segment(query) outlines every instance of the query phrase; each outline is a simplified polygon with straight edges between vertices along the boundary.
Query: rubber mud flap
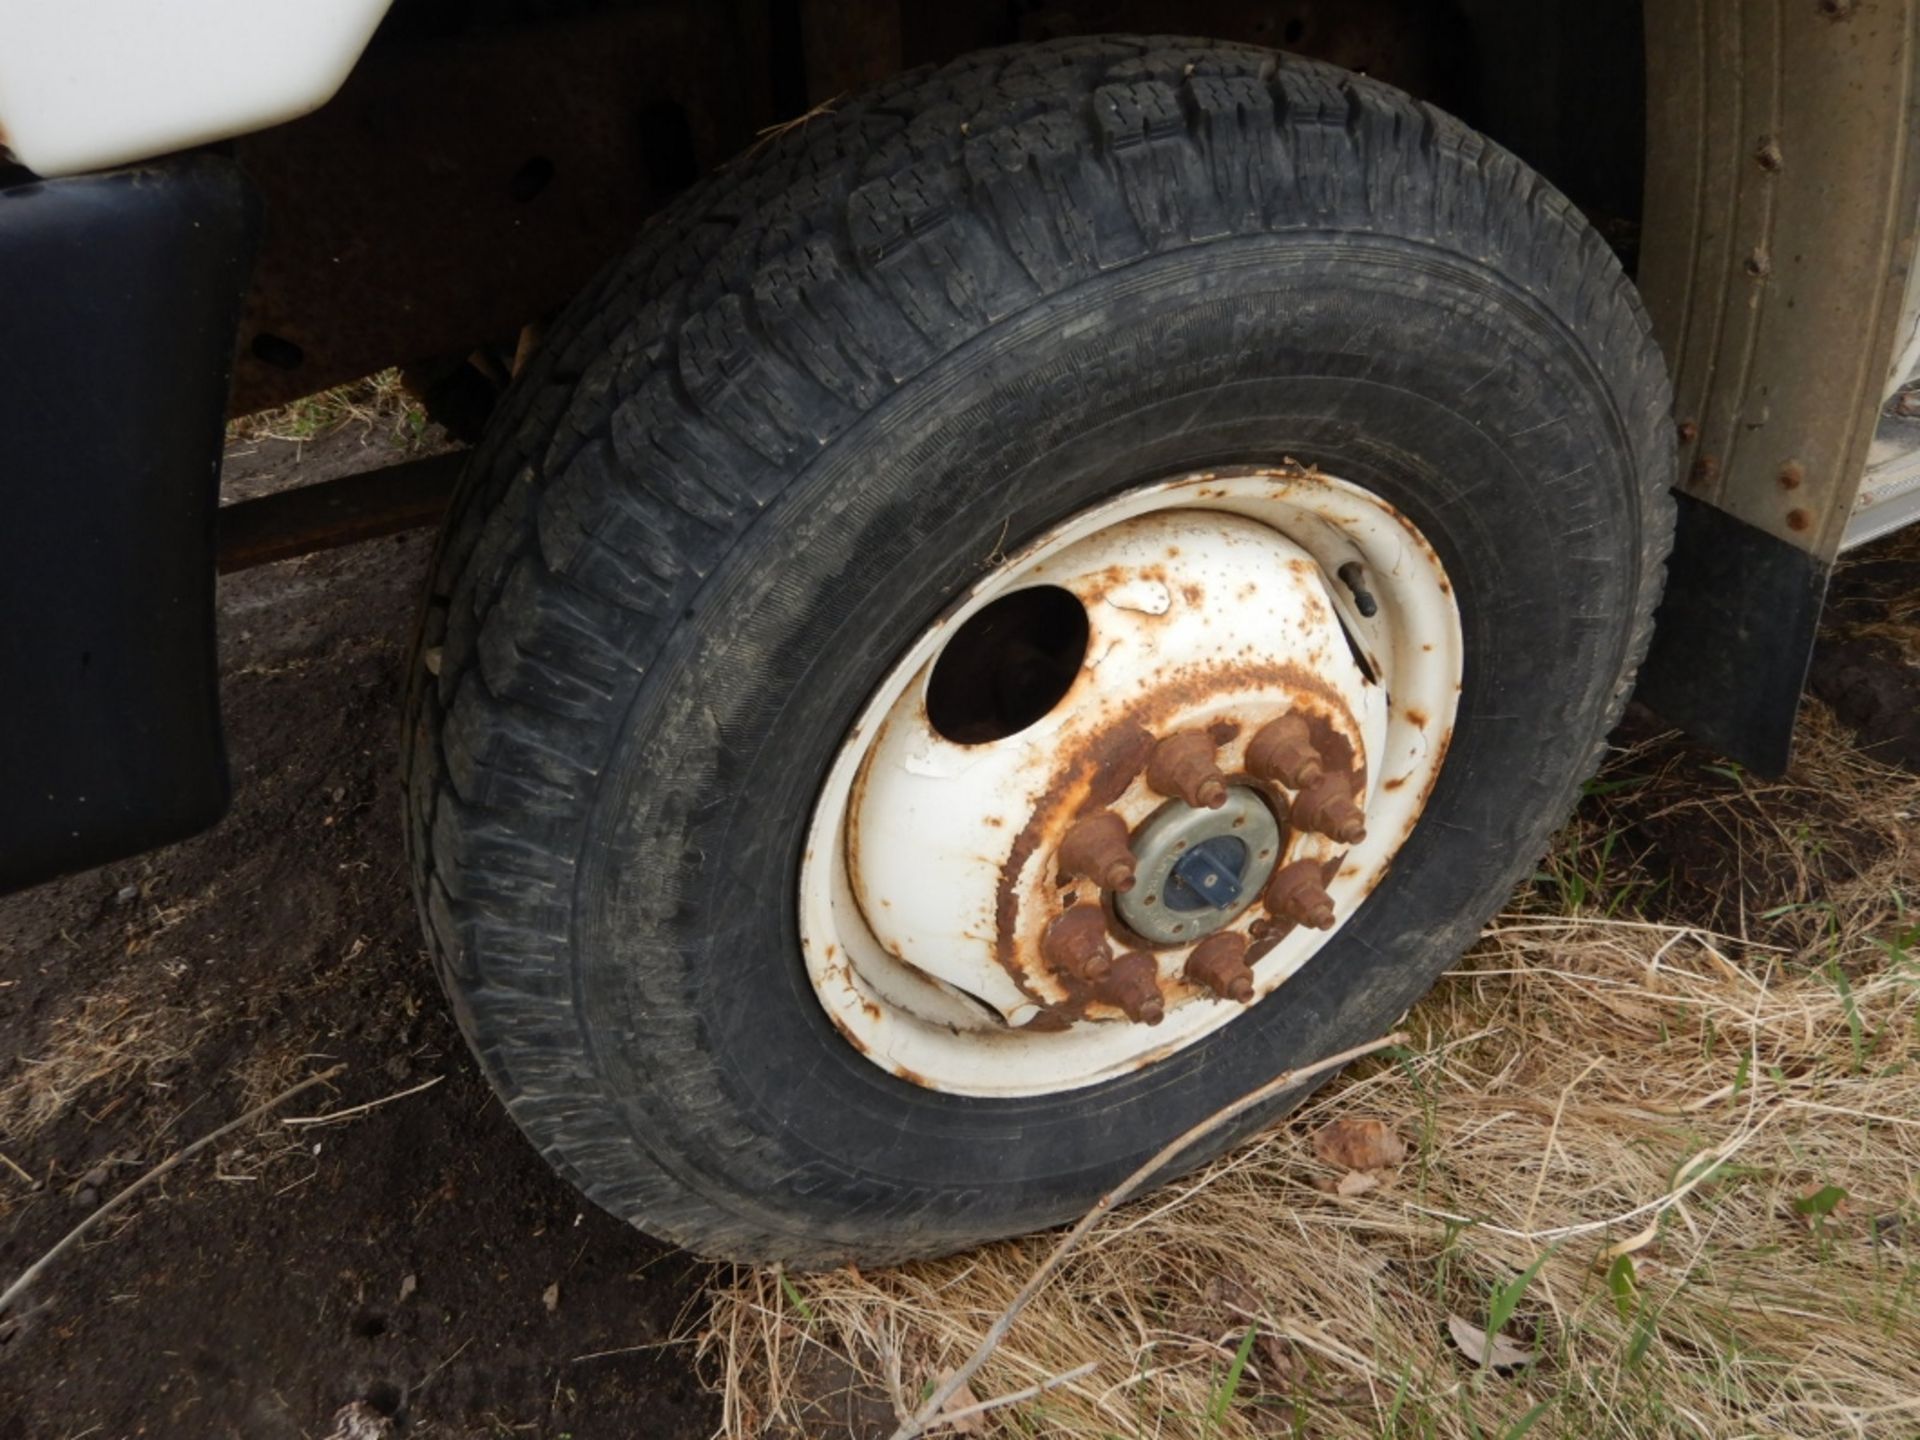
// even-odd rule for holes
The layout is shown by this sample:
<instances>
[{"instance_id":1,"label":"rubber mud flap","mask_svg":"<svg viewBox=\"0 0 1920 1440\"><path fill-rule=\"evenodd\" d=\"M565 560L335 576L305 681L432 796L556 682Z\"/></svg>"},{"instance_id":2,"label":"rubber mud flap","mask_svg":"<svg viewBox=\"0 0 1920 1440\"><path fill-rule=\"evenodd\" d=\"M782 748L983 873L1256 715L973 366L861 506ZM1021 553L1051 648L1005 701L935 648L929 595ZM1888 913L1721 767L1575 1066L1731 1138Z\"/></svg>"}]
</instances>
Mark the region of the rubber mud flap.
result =
<instances>
[{"instance_id":1,"label":"rubber mud flap","mask_svg":"<svg viewBox=\"0 0 1920 1440\"><path fill-rule=\"evenodd\" d=\"M0 892L138 852L206 828L225 810L228 782L216 691L213 532L233 344L257 230L256 204L235 165L219 156L195 156L104 174L0 188L0 362L9 377L0 388L0 494L6 513L0 536L0 671L8 690L0 724Z\"/></svg>"}]
</instances>

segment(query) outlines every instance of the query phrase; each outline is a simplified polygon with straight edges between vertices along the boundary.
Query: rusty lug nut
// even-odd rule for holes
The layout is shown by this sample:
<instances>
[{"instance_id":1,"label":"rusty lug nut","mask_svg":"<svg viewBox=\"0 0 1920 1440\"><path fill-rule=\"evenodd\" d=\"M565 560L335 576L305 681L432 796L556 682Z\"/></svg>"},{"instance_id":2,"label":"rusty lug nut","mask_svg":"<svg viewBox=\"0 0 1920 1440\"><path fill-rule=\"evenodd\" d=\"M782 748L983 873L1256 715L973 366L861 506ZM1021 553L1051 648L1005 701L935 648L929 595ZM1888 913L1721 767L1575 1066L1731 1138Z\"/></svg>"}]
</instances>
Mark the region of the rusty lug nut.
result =
<instances>
[{"instance_id":1,"label":"rusty lug nut","mask_svg":"<svg viewBox=\"0 0 1920 1440\"><path fill-rule=\"evenodd\" d=\"M1085 877L1106 890L1124 892L1132 889L1135 883L1136 859L1129 847L1129 830L1123 818L1111 810L1103 810L1079 819L1066 832L1058 851L1061 867L1071 874Z\"/></svg>"},{"instance_id":2,"label":"rusty lug nut","mask_svg":"<svg viewBox=\"0 0 1920 1440\"><path fill-rule=\"evenodd\" d=\"M1121 1008L1133 1022L1157 1026L1165 1016L1165 1000L1159 988L1158 968L1152 954L1136 951L1122 955L1112 962L1111 970L1097 988L1097 997Z\"/></svg>"},{"instance_id":3,"label":"rusty lug nut","mask_svg":"<svg viewBox=\"0 0 1920 1440\"><path fill-rule=\"evenodd\" d=\"M1294 824L1301 829L1322 834L1342 844L1357 844L1365 838L1364 815L1353 800L1348 777L1330 772L1300 792L1290 813Z\"/></svg>"},{"instance_id":4,"label":"rusty lug nut","mask_svg":"<svg viewBox=\"0 0 1920 1440\"><path fill-rule=\"evenodd\" d=\"M1257 731L1247 748L1246 759L1248 770L1257 777L1277 782L1292 789L1302 789L1319 779L1325 772L1324 764L1311 742L1307 719L1297 711L1291 711Z\"/></svg>"},{"instance_id":5,"label":"rusty lug nut","mask_svg":"<svg viewBox=\"0 0 1920 1440\"><path fill-rule=\"evenodd\" d=\"M1105 915L1097 905L1077 905L1067 910L1049 924L1042 938L1042 955L1051 967L1083 980L1096 981L1108 976L1114 964L1111 948L1107 943Z\"/></svg>"},{"instance_id":6,"label":"rusty lug nut","mask_svg":"<svg viewBox=\"0 0 1920 1440\"><path fill-rule=\"evenodd\" d=\"M1315 929L1330 930L1335 920L1334 902L1322 885L1320 863L1312 860L1300 860L1280 868L1271 876L1263 897L1268 910L1273 916Z\"/></svg>"},{"instance_id":7,"label":"rusty lug nut","mask_svg":"<svg viewBox=\"0 0 1920 1440\"><path fill-rule=\"evenodd\" d=\"M1246 1004L1252 1000L1254 992L1253 976L1244 959L1249 945L1246 936L1231 932L1221 932L1207 938L1191 952L1185 966L1185 975L1188 980L1206 987L1219 997Z\"/></svg>"},{"instance_id":8,"label":"rusty lug nut","mask_svg":"<svg viewBox=\"0 0 1920 1440\"><path fill-rule=\"evenodd\" d=\"M1147 783L1158 794L1181 799L1195 808L1219 809L1227 802L1225 779L1216 766L1216 746L1211 736L1204 731L1195 730L1178 733L1159 742L1154 748L1146 770Z\"/></svg>"}]
</instances>

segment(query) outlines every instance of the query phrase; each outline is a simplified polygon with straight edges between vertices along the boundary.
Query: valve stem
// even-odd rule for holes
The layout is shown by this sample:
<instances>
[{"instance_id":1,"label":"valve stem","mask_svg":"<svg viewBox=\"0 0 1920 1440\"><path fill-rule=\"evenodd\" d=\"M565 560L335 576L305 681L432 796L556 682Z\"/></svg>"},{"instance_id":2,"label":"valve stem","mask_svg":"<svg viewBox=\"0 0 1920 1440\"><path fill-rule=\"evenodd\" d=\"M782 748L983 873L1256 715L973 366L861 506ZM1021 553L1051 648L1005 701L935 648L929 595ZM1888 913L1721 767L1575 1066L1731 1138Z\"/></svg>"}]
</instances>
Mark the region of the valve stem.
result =
<instances>
[{"instance_id":1,"label":"valve stem","mask_svg":"<svg viewBox=\"0 0 1920 1440\"><path fill-rule=\"evenodd\" d=\"M1359 560L1353 560L1341 565L1336 572L1337 577L1349 590L1356 609L1361 617L1371 619L1378 613L1377 600L1365 585L1365 568Z\"/></svg>"}]
</instances>

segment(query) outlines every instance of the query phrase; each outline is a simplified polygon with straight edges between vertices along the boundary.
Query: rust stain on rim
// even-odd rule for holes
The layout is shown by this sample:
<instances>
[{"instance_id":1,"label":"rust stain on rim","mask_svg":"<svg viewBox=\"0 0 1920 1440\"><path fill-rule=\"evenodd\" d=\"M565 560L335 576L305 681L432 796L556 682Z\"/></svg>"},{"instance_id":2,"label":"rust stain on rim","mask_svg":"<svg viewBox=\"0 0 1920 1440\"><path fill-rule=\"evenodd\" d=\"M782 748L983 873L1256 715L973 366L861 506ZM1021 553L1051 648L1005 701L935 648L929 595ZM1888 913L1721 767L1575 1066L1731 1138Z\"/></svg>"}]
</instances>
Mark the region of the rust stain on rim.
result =
<instances>
[{"instance_id":1,"label":"rust stain on rim","mask_svg":"<svg viewBox=\"0 0 1920 1440\"><path fill-rule=\"evenodd\" d=\"M1085 811L1110 805L1124 793L1143 768L1154 743L1153 729L1165 726L1175 716L1223 692L1281 689L1318 702L1318 708L1347 716L1348 725L1356 724L1337 690L1320 676L1297 664L1231 662L1204 666L1164 682L1126 714L1109 721L1059 763L1011 848L996 885L994 959L1024 994L1041 1006L1051 1006L1051 998L1037 992L1021 961L1019 930L1022 876L1044 844L1057 844L1066 826ZM1326 743L1329 763L1339 756L1355 775L1356 789L1364 786L1364 768L1353 766L1353 746L1326 717L1308 710L1320 723L1314 727L1316 745Z\"/></svg>"}]
</instances>

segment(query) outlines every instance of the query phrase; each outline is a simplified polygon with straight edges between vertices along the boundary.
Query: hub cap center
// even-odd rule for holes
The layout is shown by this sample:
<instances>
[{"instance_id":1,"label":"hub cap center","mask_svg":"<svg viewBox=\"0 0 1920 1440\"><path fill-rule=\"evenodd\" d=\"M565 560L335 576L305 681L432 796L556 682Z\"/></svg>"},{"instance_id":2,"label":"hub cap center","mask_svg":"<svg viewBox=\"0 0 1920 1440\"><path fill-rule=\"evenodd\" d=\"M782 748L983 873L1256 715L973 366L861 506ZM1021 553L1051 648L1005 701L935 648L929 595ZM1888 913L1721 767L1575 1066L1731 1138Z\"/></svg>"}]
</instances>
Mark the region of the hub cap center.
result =
<instances>
[{"instance_id":1,"label":"hub cap center","mask_svg":"<svg viewBox=\"0 0 1920 1440\"><path fill-rule=\"evenodd\" d=\"M1246 866L1247 852L1244 843L1232 836L1219 836L1193 847L1176 862L1164 898L1168 908L1182 913L1207 909L1225 909L1239 899L1242 892L1241 878Z\"/></svg>"},{"instance_id":2,"label":"hub cap center","mask_svg":"<svg viewBox=\"0 0 1920 1440\"><path fill-rule=\"evenodd\" d=\"M1167 802L1140 824L1131 846L1138 862L1136 885L1114 896L1119 918L1140 937L1155 945L1189 944L1228 925L1249 907L1275 868L1281 849L1281 833L1273 812L1255 789L1239 784L1228 786L1226 802L1218 809L1197 808L1177 799Z\"/></svg>"}]
</instances>

